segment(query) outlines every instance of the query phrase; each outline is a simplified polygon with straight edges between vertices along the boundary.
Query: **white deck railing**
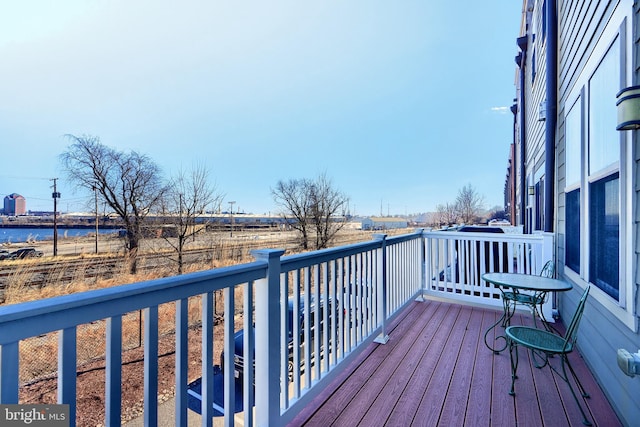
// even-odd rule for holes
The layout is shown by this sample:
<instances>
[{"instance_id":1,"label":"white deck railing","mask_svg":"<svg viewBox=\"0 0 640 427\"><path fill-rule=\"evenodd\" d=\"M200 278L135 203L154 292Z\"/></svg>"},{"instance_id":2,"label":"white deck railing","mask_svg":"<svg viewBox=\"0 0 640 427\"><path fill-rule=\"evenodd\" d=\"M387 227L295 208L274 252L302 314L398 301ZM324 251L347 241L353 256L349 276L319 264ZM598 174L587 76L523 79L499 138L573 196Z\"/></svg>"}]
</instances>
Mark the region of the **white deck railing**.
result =
<instances>
[{"instance_id":1,"label":"white deck railing","mask_svg":"<svg viewBox=\"0 0 640 427\"><path fill-rule=\"evenodd\" d=\"M69 403L71 419L75 421L76 409L77 331L82 325L105 321L106 365L106 425L119 425L121 414L122 319L129 313L142 309L144 317L144 423L150 426L157 425L158 363L158 306L175 304L176 381L175 425L186 426L188 406L188 300L199 299L203 339L201 345L202 363L201 393L203 425L211 425L214 414L214 342L207 338L214 336L214 292L222 290L224 297L223 349L224 353L224 408L235 408L234 377L234 335L239 329L256 330L254 334L244 333L244 367L255 365L255 371L245 368L242 383L243 415L224 410L224 425L234 425L236 415L243 417L244 425L282 425L289 421L370 342L386 342L386 323L409 302L424 295L497 305L495 291L482 282L478 275L496 266L498 270L536 272L551 254L550 236L441 232L419 232L390 238L377 234L373 241L285 257L280 250L254 251L257 261L247 264L8 306L0 307L0 403L18 403L20 359L19 345L21 341L43 334L58 333L58 403ZM293 313L288 313L288 300L292 301ZM235 327L236 318L243 326Z\"/></svg>"},{"instance_id":2,"label":"white deck railing","mask_svg":"<svg viewBox=\"0 0 640 427\"><path fill-rule=\"evenodd\" d=\"M489 272L516 272L530 274L539 274L544 264L550 260L554 260L553 245L554 234L550 233L526 234L504 233L468 233L452 231L432 231L423 233L425 238L426 265L425 295L464 301L469 303L501 307L500 292L490 284L482 280L482 274ZM552 319L551 298L543 308L546 319Z\"/></svg>"}]
</instances>

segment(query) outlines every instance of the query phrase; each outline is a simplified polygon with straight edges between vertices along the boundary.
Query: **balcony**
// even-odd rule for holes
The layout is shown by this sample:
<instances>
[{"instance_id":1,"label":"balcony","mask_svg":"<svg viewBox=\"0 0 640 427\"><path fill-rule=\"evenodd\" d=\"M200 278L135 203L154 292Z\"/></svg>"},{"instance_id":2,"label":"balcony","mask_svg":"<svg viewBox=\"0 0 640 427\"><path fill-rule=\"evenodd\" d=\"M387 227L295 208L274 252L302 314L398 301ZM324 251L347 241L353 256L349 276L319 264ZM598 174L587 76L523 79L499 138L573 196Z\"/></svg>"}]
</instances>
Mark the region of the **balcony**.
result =
<instances>
[{"instance_id":1,"label":"balcony","mask_svg":"<svg viewBox=\"0 0 640 427\"><path fill-rule=\"evenodd\" d=\"M222 424L273 425L326 423L327 417L354 419L382 421L406 425L410 418L419 422L438 416L426 425L460 423L464 416L472 425L496 423L504 415L506 424L523 423L549 416L580 422L570 401L564 407L565 391L551 383L548 372L527 372L519 382L515 401L509 394L509 360L507 354L493 355L479 338L501 307L499 292L479 278L485 271L515 271L537 274L547 259L552 259L553 235L534 235L442 232L422 232L389 238L378 234L372 241L287 257L277 250L254 251L256 262L0 308L0 403L19 403L20 374L25 368L19 344L34 337L57 335L57 402L69 404L72 421L79 412L76 393L78 350L87 327L103 327L105 371L105 425L120 425L121 413L123 326L131 313L143 312L144 380L144 425L186 425L189 402L189 344L190 306L197 305L202 336L215 339L203 339L198 349L204 362L199 370L203 425ZM158 420L159 326L167 306L172 307L175 341L175 420ZM591 377L588 387L594 396L589 401L591 415L599 424L617 420ZM239 330L250 331L243 338L244 366L256 366L241 373L241 394L235 393L234 334ZM223 399L214 390L220 352L222 355ZM223 294L223 323L217 315L214 295ZM292 301L293 315L301 323L288 321L287 301ZM547 318L552 318L552 298L544 309ZM539 405L520 405L537 396ZM526 412L533 408L546 408L535 416ZM253 410L228 411L239 406ZM467 388L447 386L468 384ZM315 305L319 309L301 310ZM526 315L517 321L528 322Z\"/></svg>"},{"instance_id":2,"label":"balcony","mask_svg":"<svg viewBox=\"0 0 640 427\"><path fill-rule=\"evenodd\" d=\"M551 376L548 369L539 370L531 367L528 356L523 357L522 349L515 398L508 394L510 387L510 363L508 350L496 356L484 346L484 331L497 319L497 311L472 306L434 301L412 302L390 325L390 339L386 345L372 345L338 378L313 401L291 422L290 426L375 426L405 426L412 425L435 426L558 426L581 425L581 415L566 385L556 376ZM582 400L593 426L622 426L579 354L573 354L571 361L591 397ZM511 324L532 324L530 314L518 314Z\"/></svg>"}]
</instances>

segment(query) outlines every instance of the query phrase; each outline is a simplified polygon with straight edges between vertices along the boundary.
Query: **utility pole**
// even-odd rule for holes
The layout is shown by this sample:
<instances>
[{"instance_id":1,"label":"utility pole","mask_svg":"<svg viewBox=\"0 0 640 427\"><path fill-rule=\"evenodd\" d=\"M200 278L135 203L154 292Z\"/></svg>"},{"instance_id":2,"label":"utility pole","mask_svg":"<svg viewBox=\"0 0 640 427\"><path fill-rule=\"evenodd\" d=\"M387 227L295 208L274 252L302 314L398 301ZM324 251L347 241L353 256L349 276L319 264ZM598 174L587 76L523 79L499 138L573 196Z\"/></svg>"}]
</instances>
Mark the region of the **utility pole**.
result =
<instances>
[{"instance_id":1,"label":"utility pole","mask_svg":"<svg viewBox=\"0 0 640 427\"><path fill-rule=\"evenodd\" d=\"M94 185L93 188L94 193L95 209L95 252L97 255L98 251L98 242L99 226L98 205L97 193L97 189Z\"/></svg>"},{"instance_id":2,"label":"utility pole","mask_svg":"<svg viewBox=\"0 0 640 427\"><path fill-rule=\"evenodd\" d=\"M52 196L54 203L53 231L53 256L57 256L57 216L57 199L61 197L61 194L57 190L57 182L58 178L54 178L50 180L53 181L53 189Z\"/></svg>"},{"instance_id":3,"label":"utility pole","mask_svg":"<svg viewBox=\"0 0 640 427\"><path fill-rule=\"evenodd\" d=\"M233 237L233 204L237 203L235 201L231 201L229 202L228 202L230 206L230 237Z\"/></svg>"}]
</instances>

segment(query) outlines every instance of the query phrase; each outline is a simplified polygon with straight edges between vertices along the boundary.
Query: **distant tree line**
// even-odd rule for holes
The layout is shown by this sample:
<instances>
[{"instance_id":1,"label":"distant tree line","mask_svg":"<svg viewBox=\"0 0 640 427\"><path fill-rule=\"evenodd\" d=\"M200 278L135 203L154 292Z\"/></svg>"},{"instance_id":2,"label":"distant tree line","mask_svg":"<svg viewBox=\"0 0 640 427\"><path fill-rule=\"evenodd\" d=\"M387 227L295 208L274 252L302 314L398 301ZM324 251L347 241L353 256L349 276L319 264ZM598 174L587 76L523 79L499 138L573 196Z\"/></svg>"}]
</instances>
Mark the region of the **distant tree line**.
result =
<instances>
[{"instance_id":1,"label":"distant tree line","mask_svg":"<svg viewBox=\"0 0 640 427\"><path fill-rule=\"evenodd\" d=\"M183 254L187 240L206 227L196 223L197 218L212 206L220 206L223 196L211 182L209 170L202 165L196 165L190 170L180 170L175 176L165 179L156 163L149 157L134 151L120 151L101 144L99 137L88 135L66 135L71 143L61 155L60 159L69 181L77 187L94 194L97 207L98 199L122 220L125 230L125 251L129 260L129 271L134 274L137 270L137 256L148 215L152 213L161 213L172 220L173 234L166 239L175 251L175 257L170 258L177 264L178 275L183 271ZM293 179L278 182L272 193L275 201L282 209L282 215L292 227L299 231L301 245L305 250L312 246L317 249L325 248L344 225L344 213L348 198L334 187L325 173L314 179Z\"/></svg>"}]
</instances>

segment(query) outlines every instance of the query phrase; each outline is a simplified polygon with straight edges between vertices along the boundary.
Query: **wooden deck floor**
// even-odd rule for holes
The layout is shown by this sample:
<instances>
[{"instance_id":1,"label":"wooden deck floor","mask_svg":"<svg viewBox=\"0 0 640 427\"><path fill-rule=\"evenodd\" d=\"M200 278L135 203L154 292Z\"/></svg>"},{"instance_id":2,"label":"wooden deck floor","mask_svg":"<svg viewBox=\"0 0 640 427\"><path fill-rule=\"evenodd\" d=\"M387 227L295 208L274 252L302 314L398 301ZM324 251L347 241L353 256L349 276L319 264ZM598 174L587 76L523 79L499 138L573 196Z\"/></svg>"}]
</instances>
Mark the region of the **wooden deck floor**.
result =
<instances>
[{"instance_id":1,"label":"wooden deck floor","mask_svg":"<svg viewBox=\"0 0 640 427\"><path fill-rule=\"evenodd\" d=\"M388 344L373 344L363 352L344 374L310 404L290 425L321 426L563 426L582 425L580 412L565 383L548 369L534 369L521 349L515 398L508 394L510 386L510 363L508 350L496 355L484 345L483 334L490 325L497 320L499 313L493 310L432 301L413 303L391 323ZM594 426L617 426L621 424L581 357L574 351L571 360L578 375L591 397L583 400L585 409ZM516 315L511 324L532 322L529 315Z\"/></svg>"}]
</instances>

